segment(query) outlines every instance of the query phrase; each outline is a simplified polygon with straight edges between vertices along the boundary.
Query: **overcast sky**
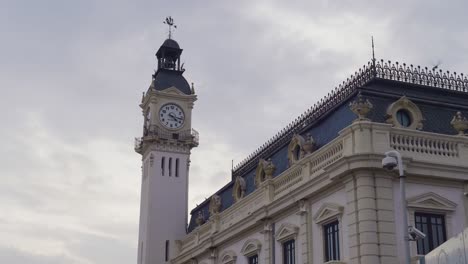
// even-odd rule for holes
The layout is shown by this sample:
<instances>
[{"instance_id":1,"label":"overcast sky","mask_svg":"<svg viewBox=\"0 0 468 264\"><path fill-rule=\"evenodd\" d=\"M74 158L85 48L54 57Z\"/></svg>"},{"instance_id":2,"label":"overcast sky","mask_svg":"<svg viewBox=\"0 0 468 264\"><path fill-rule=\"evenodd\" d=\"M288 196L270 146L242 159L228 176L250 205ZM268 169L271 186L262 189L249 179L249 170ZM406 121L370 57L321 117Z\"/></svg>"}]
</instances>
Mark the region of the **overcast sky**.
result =
<instances>
[{"instance_id":1,"label":"overcast sky","mask_svg":"<svg viewBox=\"0 0 468 264\"><path fill-rule=\"evenodd\" d=\"M429 66L442 62L441 68L459 72L468 72L468 1L411 1L308 0L298 1L139 1L105 0L97 1L45 0L41 1L3 0L0 4L0 249L0 263L21 264L121 264L136 263L136 255L141 175L141 156L133 151L133 139L142 134L141 93L148 88L156 63L154 54L167 36L167 27L161 23L170 14L178 26L174 36L184 50L182 57L186 70L185 75L189 82L194 82L198 98L193 113L193 125L200 133L200 146L192 151L189 207L192 208L228 182L232 158L236 164L368 61L371 55L370 35L376 39L376 57Z\"/></svg>"}]
</instances>

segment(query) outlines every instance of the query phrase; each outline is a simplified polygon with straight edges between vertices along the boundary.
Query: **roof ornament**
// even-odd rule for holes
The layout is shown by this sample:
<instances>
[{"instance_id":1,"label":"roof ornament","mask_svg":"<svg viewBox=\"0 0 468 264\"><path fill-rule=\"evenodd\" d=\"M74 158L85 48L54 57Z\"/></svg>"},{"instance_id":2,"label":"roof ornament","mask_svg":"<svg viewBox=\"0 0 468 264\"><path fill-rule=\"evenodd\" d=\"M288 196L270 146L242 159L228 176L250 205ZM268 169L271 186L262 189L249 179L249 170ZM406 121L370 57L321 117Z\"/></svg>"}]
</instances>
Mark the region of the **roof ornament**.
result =
<instances>
[{"instance_id":1,"label":"roof ornament","mask_svg":"<svg viewBox=\"0 0 468 264\"><path fill-rule=\"evenodd\" d=\"M367 119L367 114L372 110L373 106L371 102L367 99L366 99L362 96L361 92L359 92L356 100L350 103L349 105L350 109L359 117L354 121L369 121L368 117Z\"/></svg>"},{"instance_id":2,"label":"roof ornament","mask_svg":"<svg viewBox=\"0 0 468 264\"><path fill-rule=\"evenodd\" d=\"M450 124L451 124L456 131L458 131L458 135L461 136L467 135L464 133L467 129L468 131L468 121L466 117L464 117L460 111L458 111L453 118Z\"/></svg>"},{"instance_id":3,"label":"roof ornament","mask_svg":"<svg viewBox=\"0 0 468 264\"><path fill-rule=\"evenodd\" d=\"M169 17L166 17L165 21L163 21L164 24L168 25L169 30L168 31L168 38L171 39L172 35L172 28L173 26L175 30L177 27L174 23L174 21L172 17L171 16L167 16Z\"/></svg>"}]
</instances>

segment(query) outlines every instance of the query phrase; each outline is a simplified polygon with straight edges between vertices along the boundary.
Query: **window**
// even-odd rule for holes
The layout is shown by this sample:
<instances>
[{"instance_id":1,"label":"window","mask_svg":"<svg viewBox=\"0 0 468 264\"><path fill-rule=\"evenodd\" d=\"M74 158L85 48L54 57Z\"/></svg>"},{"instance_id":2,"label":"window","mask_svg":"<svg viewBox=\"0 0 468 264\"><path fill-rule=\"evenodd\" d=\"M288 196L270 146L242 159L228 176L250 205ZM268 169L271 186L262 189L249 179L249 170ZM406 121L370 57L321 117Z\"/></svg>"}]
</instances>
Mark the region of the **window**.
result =
<instances>
[{"instance_id":1,"label":"window","mask_svg":"<svg viewBox=\"0 0 468 264\"><path fill-rule=\"evenodd\" d=\"M293 239L294 240L290 240L283 243L283 264L294 264L295 262L295 240Z\"/></svg>"},{"instance_id":2,"label":"window","mask_svg":"<svg viewBox=\"0 0 468 264\"><path fill-rule=\"evenodd\" d=\"M167 262L169 259L169 240L166 240L165 247L165 261Z\"/></svg>"},{"instance_id":3,"label":"window","mask_svg":"<svg viewBox=\"0 0 468 264\"><path fill-rule=\"evenodd\" d=\"M403 109L399 109L396 114L397 120L402 127L409 127L411 124L411 117L410 113L407 110Z\"/></svg>"},{"instance_id":4,"label":"window","mask_svg":"<svg viewBox=\"0 0 468 264\"><path fill-rule=\"evenodd\" d=\"M258 255L254 255L249 257L248 258L248 264L258 264Z\"/></svg>"},{"instance_id":5,"label":"window","mask_svg":"<svg viewBox=\"0 0 468 264\"><path fill-rule=\"evenodd\" d=\"M169 158L168 166L170 166L168 168L169 176L172 176L172 158Z\"/></svg>"},{"instance_id":6,"label":"window","mask_svg":"<svg viewBox=\"0 0 468 264\"><path fill-rule=\"evenodd\" d=\"M339 248L339 221L335 221L330 223L323 226L324 234L324 247L325 261L338 260L340 259Z\"/></svg>"},{"instance_id":7,"label":"window","mask_svg":"<svg viewBox=\"0 0 468 264\"><path fill-rule=\"evenodd\" d=\"M301 156L300 153L301 155L301 149L299 145L296 145L296 146L293 151L294 157L294 158L296 161L300 160Z\"/></svg>"},{"instance_id":8,"label":"window","mask_svg":"<svg viewBox=\"0 0 468 264\"><path fill-rule=\"evenodd\" d=\"M140 256L140 264L144 263L143 262L143 241L141 241L140 244L140 252L139 250Z\"/></svg>"},{"instance_id":9,"label":"window","mask_svg":"<svg viewBox=\"0 0 468 264\"><path fill-rule=\"evenodd\" d=\"M162 157L161 162L161 170L162 176L164 176L165 162L165 157Z\"/></svg>"},{"instance_id":10,"label":"window","mask_svg":"<svg viewBox=\"0 0 468 264\"><path fill-rule=\"evenodd\" d=\"M444 215L423 213L415 213L415 224L416 228L422 231L426 235L425 239L417 241L417 250L418 254L424 255L428 253L441 244L446 241L445 219Z\"/></svg>"},{"instance_id":11,"label":"window","mask_svg":"<svg viewBox=\"0 0 468 264\"><path fill-rule=\"evenodd\" d=\"M175 177L179 177L179 158L177 158L175 162Z\"/></svg>"}]
</instances>

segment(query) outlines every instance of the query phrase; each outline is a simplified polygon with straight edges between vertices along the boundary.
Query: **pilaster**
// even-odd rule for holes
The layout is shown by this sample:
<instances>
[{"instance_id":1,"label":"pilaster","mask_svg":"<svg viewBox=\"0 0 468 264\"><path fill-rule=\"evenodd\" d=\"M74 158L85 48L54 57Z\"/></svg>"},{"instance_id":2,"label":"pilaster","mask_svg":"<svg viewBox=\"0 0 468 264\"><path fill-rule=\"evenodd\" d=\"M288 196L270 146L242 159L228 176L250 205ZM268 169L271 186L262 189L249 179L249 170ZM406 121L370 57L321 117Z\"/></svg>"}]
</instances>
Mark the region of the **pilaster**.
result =
<instances>
[{"instance_id":1,"label":"pilaster","mask_svg":"<svg viewBox=\"0 0 468 264\"><path fill-rule=\"evenodd\" d=\"M263 261L260 261L261 263L270 264L272 259L272 256L273 252L271 248L272 246L272 228L271 223L269 219L264 219L263 222L263 229L261 232L264 236L262 248L263 250L263 254L264 258Z\"/></svg>"},{"instance_id":2,"label":"pilaster","mask_svg":"<svg viewBox=\"0 0 468 264\"><path fill-rule=\"evenodd\" d=\"M300 244L301 248L302 259L302 263L305 264L311 263L312 261L311 255L312 255L311 247L309 246L312 235L311 232L310 224L309 218L310 220L310 207L308 201L304 199L298 201L299 210L297 214L300 216L299 239Z\"/></svg>"},{"instance_id":3,"label":"pilaster","mask_svg":"<svg viewBox=\"0 0 468 264\"><path fill-rule=\"evenodd\" d=\"M396 249L395 228L393 206L393 188L391 176L374 175L371 171L358 171L349 179L345 183L347 193L349 242L350 255L350 259L349 263L356 264L392 264L397 263L396 254Z\"/></svg>"}]
</instances>

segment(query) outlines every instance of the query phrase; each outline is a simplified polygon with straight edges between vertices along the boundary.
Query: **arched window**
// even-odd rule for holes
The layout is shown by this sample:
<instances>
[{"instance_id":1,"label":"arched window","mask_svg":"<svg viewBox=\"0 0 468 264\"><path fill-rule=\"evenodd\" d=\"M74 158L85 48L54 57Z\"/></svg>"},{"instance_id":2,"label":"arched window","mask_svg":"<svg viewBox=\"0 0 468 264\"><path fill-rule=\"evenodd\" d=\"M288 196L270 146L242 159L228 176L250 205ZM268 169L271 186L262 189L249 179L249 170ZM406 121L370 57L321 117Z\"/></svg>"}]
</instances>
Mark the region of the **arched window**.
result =
<instances>
[{"instance_id":1,"label":"arched window","mask_svg":"<svg viewBox=\"0 0 468 264\"><path fill-rule=\"evenodd\" d=\"M179 158L177 158L175 162L175 177L179 177Z\"/></svg>"},{"instance_id":2,"label":"arched window","mask_svg":"<svg viewBox=\"0 0 468 264\"><path fill-rule=\"evenodd\" d=\"M172 158L169 158L168 166L170 166L168 168L169 176L172 176Z\"/></svg>"},{"instance_id":3,"label":"arched window","mask_svg":"<svg viewBox=\"0 0 468 264\"><path fill-rule=\"evenodd\" d=\"M144 134L145 136L148 135L150 129L151 119L151 110L152 109L148 108L146 114L145 113L144 127L144 131L145 129Z\"/></svg>"},{"instance_id":4,"label":"arched window","mask_svg":"<svg viewBox=\"0 0 468 264\"><path fill-rule=\"evenodd\" d=\"M162 157L161 162L161 171L163 177L164 175L165 161L165 157Z\"/></svg>"}]
</instances>

